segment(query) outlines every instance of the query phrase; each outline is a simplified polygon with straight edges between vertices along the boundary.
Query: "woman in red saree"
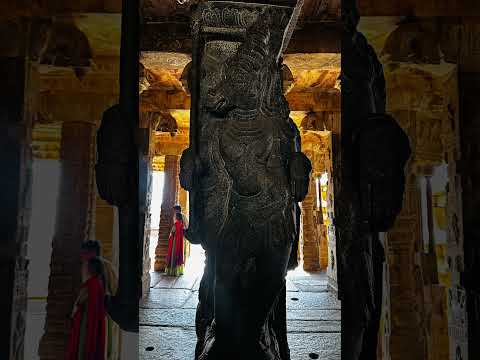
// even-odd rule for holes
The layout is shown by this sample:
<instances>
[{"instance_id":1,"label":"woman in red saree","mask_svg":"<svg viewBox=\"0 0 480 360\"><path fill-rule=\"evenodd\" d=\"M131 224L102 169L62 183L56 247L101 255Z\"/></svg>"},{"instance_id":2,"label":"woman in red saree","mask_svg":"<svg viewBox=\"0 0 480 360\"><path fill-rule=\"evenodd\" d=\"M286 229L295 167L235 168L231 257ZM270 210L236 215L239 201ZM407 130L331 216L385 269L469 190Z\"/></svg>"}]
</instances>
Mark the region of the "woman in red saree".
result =
<instances>
[{"instance_id":1,"label":"woman in red saree","mask_svg":"<svg viewBox=\"0 0 480 360\"><path fill-rule=\"evenodd\" d=\"M184 230L183 217L181 213L177 212L175 215L175 222L172 228L169 236L168 245L168 249L166 261L166 266L165 273L170 276L179 276L183 274L184 268Z\"/></svg>"},{"instance_id":2,"label":"woman in red saree","mask_svg":"<svg viewBox=\"0 0 480 360\"><path fill-rule=\"evenodd\" d=\"M105 295L104 284L103 265L99 257L92 258L82 266L82 278L86 279L82 285L77 299L74 306L72 327L68 346L66 360L106 360L106 309L104 303Z\"/></svg>"}]
</instances>

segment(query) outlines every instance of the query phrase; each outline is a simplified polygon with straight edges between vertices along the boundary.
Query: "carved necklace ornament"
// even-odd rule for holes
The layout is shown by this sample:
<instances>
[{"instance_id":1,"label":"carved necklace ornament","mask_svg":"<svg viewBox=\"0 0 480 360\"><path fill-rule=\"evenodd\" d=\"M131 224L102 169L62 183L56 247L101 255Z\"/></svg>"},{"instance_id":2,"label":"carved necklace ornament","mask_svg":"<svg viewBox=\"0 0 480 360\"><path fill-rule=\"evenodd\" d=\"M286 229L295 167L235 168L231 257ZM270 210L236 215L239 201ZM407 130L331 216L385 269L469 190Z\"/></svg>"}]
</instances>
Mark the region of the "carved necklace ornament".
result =
<instances>
[{"instance_id":1,"label":"carved necklace ornament","mask_svg":"<svg viewBox=\"0 0 480 360\"><path fill-rule=\"evenodd\" d=\"M198 94L198 117L192 120L197 132L196 149L192 146L182 154L180 178L181 186L195 194L191 221L192 233L207 251L206 268L201 282L196 320L197 336L196 360L228 359L267 359L286 360L290 358L286 336L285 279L287 268L295 263L290 258L296 254L299 232L299 207L297 203L305 197L308 189L311 164L301 150L298 130L289 116L288 104L284 98L279 57L285 30L293 9L288 7L227 2L205 2L198 7L194 28L200 29L198 63L194 58L192 70L197 76L198 91L195 95L195 76L192 85L192 108Z\"/></svg>"}]
</instances>

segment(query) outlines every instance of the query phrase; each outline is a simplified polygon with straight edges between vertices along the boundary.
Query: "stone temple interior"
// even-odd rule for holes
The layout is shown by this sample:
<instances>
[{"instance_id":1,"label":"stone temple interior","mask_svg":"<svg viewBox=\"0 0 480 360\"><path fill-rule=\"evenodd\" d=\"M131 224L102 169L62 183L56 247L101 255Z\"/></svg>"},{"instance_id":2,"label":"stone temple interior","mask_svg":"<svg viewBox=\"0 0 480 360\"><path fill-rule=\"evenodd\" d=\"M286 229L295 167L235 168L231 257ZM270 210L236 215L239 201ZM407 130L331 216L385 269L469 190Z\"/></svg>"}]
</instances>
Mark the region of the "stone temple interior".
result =
<instances>
[{"instance_id":1,"label":"stone temple interior","mask_svg":"<svg viewBox=\"0 0 480 360\"><path fill-rule=\"evenodd\" d=\"M120 268L119 210L100 196L95 178L96 136L105 110L119 101L120 87L121 1L117 0L32 0L0 5L0 69L3 81L0 99L2 138L2 193L3 245L0 250L2 274L7 286L1 301L1 322L10 325L0 349L0 359L62 359L68 338L68 318L80 283L79 258L81 243L94 238L102 243L102 255ZM480 103L476 100L480 85L480 5L474 1L357 0L360 20L356 29L365 36L382 65L385 82L386 110L408 136L412 153L406 165L403 204L392 226L378 235L384 247L381 311L375 352L378 360L480 360L480 283L474 274L480 269L480 234L478 223L480 156ZM186 243L186 273L178 279L164 276L168 236L173 223L173 204L179 204L189 216L189 194L179 183L181 153L189 147L192 97L188 82L192 62L191 7L197 1L147 0L141 2L139 45L139 126L142 130L144 173L148 180L144 214L142 297L139 303L139 334L121 330L114 334L116 348L107 359L194 359L196 342L195 315L205 255L200 246ZM346 92L342 92L343 31L340 0L305 0L283 55L282 83L291 118L299 130L302 150L312 165L308 193L300 205L301 213L298 267L288 273L286 283L286 320L291 359L362 359L342 347L349 311L338 297L356 297L342 288L337 270L343 253L336 220L337 179L342 176L344 140L351 126L341 115ZM257 1L283 6L289 1Z\"/></svg>"}]
</instances>

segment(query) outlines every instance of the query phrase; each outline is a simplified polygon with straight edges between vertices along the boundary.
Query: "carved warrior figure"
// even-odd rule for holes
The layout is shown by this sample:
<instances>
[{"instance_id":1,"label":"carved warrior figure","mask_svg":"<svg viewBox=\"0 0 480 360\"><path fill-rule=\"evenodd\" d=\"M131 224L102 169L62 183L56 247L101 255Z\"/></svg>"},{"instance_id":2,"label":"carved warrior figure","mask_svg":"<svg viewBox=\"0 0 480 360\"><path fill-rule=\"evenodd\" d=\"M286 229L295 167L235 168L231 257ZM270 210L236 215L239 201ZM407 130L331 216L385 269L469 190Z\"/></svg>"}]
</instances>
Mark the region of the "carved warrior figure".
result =
<instances>
[{"instance_id":1,"label":"carved warrior figure","mask_svg":"<svg viewBox=\"0 0 480 360\"><path fill-rule=\"evenodd\" d=\"M355 0L343 0L342 5L342 17L345 24L342 39L342 68L341 72L342 90L341 161L337 163L335 182L335 223L337 231L337 248L339 297L342 302L342 359L348 360L369 359L376 359L378 331L380 323L382 298L384 249L378 235L392 227L396 217L402 207L405 180L404 167L410 155L410 147L408 137L393 118L386 114L386 100L385 81L382 67L374 51L365 38L357 29L359 18Z\"/></svg>"},{"instance_id":2,"label":"carved warrior figure","mask_svg":"<svg viewBox=\"0 0 480 360\"><path fill-rule=\"evenodd\" d=\"M198 65L200 69L198 151L191 147L182 154L180 180L185 189L196 194L188 236L193 243L201 243L206 251L206 268L200 287L196 323L198 340L195 358L201 360L224 359L290 359L286 336L285 279L287 268L296 266L296 251L299 233L299 203L307 193L311 168L309 160L300 150L299 132L289 116L288 104L282 93L281 65L280 54L285 28L291 13L291 8L259 6L253 12L257 18L246 30L245 41L206 40ZM192 78L192 96L195 90L195 79Z\"/></svg>"}]
</instances>

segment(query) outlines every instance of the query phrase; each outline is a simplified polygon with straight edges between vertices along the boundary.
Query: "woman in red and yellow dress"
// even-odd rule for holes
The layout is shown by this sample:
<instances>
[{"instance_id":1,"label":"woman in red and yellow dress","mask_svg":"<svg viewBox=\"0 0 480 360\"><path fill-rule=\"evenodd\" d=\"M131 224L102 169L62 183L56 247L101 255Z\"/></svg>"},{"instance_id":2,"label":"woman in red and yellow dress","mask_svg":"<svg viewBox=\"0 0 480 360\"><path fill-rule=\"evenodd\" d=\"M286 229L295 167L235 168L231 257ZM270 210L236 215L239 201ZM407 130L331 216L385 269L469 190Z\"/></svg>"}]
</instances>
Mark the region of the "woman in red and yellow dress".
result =
<instances>
[{"instance_id":1,"label":"woman in red and yellow dress","mask_svg":"<svg viewBox=\"0 0 480 360\"><path fill-rule=\"evenodd\" d=\"M104 278L104 274L102 261L98 257L94 257L83 263L82 268L82 275L84 282L81 287L78 297L74 305L72 327L68 346L66 360L106 360L106 318Z\"/></svg>"},{"instance_id":2,"label":"woman in red and yellow dress","mask_svg":"<svg viewBox=\"0 0 480 360\"><path fill-rule=\"evenodd\" d=\"M184 268L184 226L183 217L180 212L175 212L175 222L171 230L169 237L168 244L168 248L165 273L170 276L179 276L183 274Z\"/></svg>"}]
</instances>

